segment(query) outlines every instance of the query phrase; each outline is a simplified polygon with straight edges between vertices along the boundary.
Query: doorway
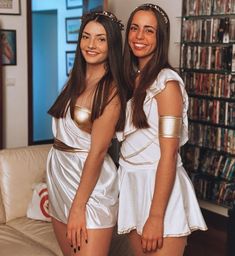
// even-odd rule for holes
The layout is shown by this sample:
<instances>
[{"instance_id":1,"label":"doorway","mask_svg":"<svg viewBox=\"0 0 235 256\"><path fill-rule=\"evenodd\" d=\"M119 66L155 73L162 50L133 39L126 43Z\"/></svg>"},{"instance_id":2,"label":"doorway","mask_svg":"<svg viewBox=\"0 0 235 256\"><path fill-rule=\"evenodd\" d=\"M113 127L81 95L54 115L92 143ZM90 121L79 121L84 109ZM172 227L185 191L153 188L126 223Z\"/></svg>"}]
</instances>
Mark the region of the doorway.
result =
<instances>
[{"instance_id":1,"label":"doorway","mask_svg":"<svg viewBox=\"0 0 235 256\"><path fill-rule=\"evenodd\" d=\"M58 83L57 76L58 78L58 70L57 65L58 61L57 54L57 37L58 39L57 30L57 10L51 10L49 11L42 11L32 12L32 50L33 62L32 67L33 78L32 76L33 84L33 141L37 144L43 141L51 140L53 137L51 130L51 117L47 113L48 110L53 103L58 93L57 87Z\"/></svg>"}]
</instances>

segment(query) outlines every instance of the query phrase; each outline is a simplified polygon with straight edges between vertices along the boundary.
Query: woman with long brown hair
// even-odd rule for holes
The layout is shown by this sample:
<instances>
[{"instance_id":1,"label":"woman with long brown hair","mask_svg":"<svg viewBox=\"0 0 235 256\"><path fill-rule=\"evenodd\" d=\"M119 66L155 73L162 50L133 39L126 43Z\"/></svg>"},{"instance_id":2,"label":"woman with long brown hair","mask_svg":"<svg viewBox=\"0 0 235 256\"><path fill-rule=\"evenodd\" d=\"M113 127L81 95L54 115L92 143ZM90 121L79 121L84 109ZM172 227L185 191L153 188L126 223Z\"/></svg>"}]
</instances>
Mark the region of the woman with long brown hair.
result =
<instances>
[{"instance_id":1,"label":"woman with long brown hair","mask_svg":"<svg viewBox=\"0 0 235 256\"><path fill-rule=\"evenodd\" d=\"M192 231L197 229L206 230L206 225L202 216L191 182L184 169L178 150L188 139L188 127L187 116L188 100L183 81L170 65L168 59L168 54L170 30L169 18L162 8L154 4L143 4L135 9L131 14L127 26L124 53L124 75L129 88L130 99L127 103L125 131L117 133L118 139L122 142L120 158L119 177L120 190L118 224L118 233L128 233L135 256L149 255L154 256L182 256L186 245L187 237Z\"/></svg>"},{"instance_id":2,"label":"woman with long brown hair","mask_svg":"<svg viewBox=\"0 0 235 256\"><path fill-rule=\"evenodd\" d=\"M49 195L49 205L54 229L56 236L64 255L87 255L103 256L107 255L113 231L117 218L118 197L117 176L116 167L111 158L107 153L112 138L115 132L123 129L125 118L125 92L122 71L122 39L121 34L122 24L112 13L104 11L89 13L83 17L79 35L74 65L67 84L49 111L53 118L53 124L54 144L48 156L47 171L47 180Z\"/></svg>"}]
</instances>

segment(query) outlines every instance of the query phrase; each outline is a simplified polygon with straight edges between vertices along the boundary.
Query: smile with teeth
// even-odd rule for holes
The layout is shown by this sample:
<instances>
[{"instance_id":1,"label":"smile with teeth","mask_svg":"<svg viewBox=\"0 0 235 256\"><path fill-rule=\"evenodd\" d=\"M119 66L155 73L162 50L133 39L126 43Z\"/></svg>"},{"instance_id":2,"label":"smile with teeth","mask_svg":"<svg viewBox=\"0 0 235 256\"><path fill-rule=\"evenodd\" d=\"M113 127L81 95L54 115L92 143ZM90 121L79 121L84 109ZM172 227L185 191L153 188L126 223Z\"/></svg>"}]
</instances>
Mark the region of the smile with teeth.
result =
<instances>
[{"instance_id":1,"label":"smile with teeth","mask_svg":"<svg viewBox=\"0 0 235 256\"><path fill-rule=\"evenodd\" d=\"M145 44L137 43L133 43L134 47L137 49L141 50L145 48L147 46Z\"/></svg>"},{"instance_id":2,"label":"smile with teeth","mask_svg":"<svg viewBox=\"0 0 235 256\"><path fill-rule=\"evenodd\" d=\"M98 55L98 53L93 51L86 51L87 55L94 56Z\"/></svg>"}]
</instances>

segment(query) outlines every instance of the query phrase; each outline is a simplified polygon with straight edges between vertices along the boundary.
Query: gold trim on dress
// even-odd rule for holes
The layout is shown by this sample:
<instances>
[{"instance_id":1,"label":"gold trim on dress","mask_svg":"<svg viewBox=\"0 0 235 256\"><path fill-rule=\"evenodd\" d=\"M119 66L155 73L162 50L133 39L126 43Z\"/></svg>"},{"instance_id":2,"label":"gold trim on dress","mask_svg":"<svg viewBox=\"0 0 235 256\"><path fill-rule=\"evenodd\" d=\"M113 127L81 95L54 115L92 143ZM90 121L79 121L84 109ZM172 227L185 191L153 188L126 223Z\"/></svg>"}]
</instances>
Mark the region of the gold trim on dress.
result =
<instances>
[{"instance_id":1,"label":"gold trim on dress","mask_svg":"<svg viewBox=\"0 0 235 256\"><path fill-rule=\"evenodd\" d=\"M164 239L165 238L170 237L182 237L190 235L191 233L197 230L206 231L208 230L208 228L204 228L199 226L190 226L189 229L189 231L183 233L169 234L163 234ZM133 230L136 230L136 231L140 236L143 234L139 232L137 232L137 226L133 226L133 227L126 229L120 230L119 229L118 234L125 234L129 233Z\"/></svg>"},{"instance_id":2,"label":"gold trim on dress","mask_svg":"<svg viewBox=\"0 0 235 256\"><path fill-rule=\"evenodd\" d=\"M170 138L180 138L181 134L182 122L182 117L170 116L160 116L159 119L159 137Z\"/></svg>"},{"instance_id":3,"label":"gold trim on dress","mask_svg":"<svg viewBox=\"0 0 235 256\"><path fill-rule=\"evenodd\" d=\"M151 141L148 142L145 146L138 150L130 154L125 156L126 157L123 156L121 150L120 153L124 159L130 158L137 155L141 152L147 148L153 143L155 143L155 142L151 140Z\"/></svg>"},{"instance_id":4,"label":"gold trim on dress","mask_svg":"<svg viewBox=\"0 0 235 256\"><path fill-rule=\"evenodd\" d=\"M54 138L54 142L53 147L54 148L61 151L69 152L73 153L80 152L89 152L86 150L78 148L74 148L70 146L67 145L61 141L56 138Z\"/></svg>"}]
</instances>

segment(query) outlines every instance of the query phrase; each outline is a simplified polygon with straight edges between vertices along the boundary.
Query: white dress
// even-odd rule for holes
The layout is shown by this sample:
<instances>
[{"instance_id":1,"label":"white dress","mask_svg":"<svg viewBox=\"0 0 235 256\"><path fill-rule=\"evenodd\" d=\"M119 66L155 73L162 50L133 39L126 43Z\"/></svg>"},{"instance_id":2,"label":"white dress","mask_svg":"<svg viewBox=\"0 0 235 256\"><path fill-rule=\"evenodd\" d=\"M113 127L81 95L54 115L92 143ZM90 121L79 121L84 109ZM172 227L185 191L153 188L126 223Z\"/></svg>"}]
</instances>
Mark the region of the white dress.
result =
<instances>
[{"instance_id":1,"label":"white dress","mask_svg":"<svg viewBox=\"0 0 235 256\"><path fill-rule=\"evenodd\" d=\"M184 106L183 109L183 123L180 141L180 147L188 141L188 122L187 117L188 97L184 87L184 83L177 73L169 69L163 69L159 74L157 78L147 91L147 94L144 103L144 110L150 127L146 129L138 129L133 126L132 121L131 99L127 105L127 110L126 123L124 132L117 132L117 139L122 142L119 164L119 188L120 192L119 197L118 233L127 233L136 228L138 234L142 234L143 227L148 217L154 190L157 167L160 156L160 149L158 137L158 115L157 102L154 96L161 92L165 88L166 82L173 80L178 81L182 93ZM197 229L206 230L207 228L200 210L195 194L193 186L182 164L180 155L178 154L176 175L174 184L165 214L164 221L164 237L170 236L175 237L188 235L192 231Z\"/></svg>"},{"instance_id":2,"label":"white dress","mask_svg":"<svg viewBox=\"0 0 235 256\"><path fill-rule=\"evenodd\" d=\"M76 148L76 152L66 152L52 147L49 153L47 163L47 183L49 195L49 207L50 215L60 221L66 224L71 206L79 184L84 164L91 146L91 135L78 127L74 120L73 121L70 115L70 111L68 110L65 118L61 118L59 119L53 118L53 134L56 139L70 147ZM95 187L86 205L86 218L87 228L106 228L115 226L117 221L118 199L118 182L117 169L108 153L105 157L99 178Z\"/></svg>"}]
</instances>

